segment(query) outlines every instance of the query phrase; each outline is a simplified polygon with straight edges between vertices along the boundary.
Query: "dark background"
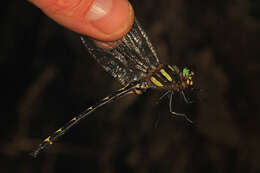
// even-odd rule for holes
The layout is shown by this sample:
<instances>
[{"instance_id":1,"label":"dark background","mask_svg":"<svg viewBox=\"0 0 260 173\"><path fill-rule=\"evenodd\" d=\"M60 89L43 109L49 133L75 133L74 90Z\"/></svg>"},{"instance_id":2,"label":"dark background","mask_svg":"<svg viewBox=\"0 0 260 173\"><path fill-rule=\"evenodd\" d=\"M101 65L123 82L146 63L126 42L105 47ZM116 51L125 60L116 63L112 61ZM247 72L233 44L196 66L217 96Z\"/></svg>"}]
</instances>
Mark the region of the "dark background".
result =
<instances>
[{"instance_id":1,"label":"dark background","mask_svg":"<svg viewBox=\"0 0 260 173\"><path fill-rule=\"evenodd\" d=\"M0 54L1 96L0 163L0 171L26 173L39 172L103 172L107 173L118 172L130 173L135 172L144 173L181 172L222 172L260 172L260 139L259 112L260 84L259 79L260 63L260 3L256 0L214 0L210 1L202 0L193 1L183 0L161 1L153 0L132 1L137 16L140 22L144 27L158 51L162 63L182 65L187 65L196 70L196 83L203 90L199 94L195 103L190 105L185 105L181 99L176 100L175 110L187 114L196 122L192 125L180 118L170 118L167 100L157 103L162 92L151 90L140 96L128 96L106 106L94 113L92 117L75 127L57 143L44 152L35 160L27 154L40 143L44 138L78 113L122 86L103 70L88 54L80 42L76 34L60 26L48 18L37 8L25 1L13 0L1 5L0 26ZM158 114L162 116L158 128L154 128L154 122Z\"/></svg>"}]
</instances>

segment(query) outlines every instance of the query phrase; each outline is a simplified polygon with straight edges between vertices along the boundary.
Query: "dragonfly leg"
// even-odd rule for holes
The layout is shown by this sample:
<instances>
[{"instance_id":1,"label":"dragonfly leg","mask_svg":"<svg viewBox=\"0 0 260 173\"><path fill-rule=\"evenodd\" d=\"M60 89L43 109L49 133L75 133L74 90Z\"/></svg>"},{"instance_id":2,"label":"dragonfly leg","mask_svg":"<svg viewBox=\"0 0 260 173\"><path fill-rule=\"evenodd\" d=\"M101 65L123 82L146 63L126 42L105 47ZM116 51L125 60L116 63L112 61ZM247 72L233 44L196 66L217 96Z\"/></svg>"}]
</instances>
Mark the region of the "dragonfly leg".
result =
<instances>
[{"instance_id":1,"label":"dragonfly leg","mask_svg":"<svg viewBox=\"0 0 260 173\"><path fill-rule=\"evenodd\" d=\"M183 90L181 93L183 97L185 102L188 104L194 103L192 101L188 100Z\"/></svg>"},{"instance_id":2,"label":"dragonfly leg","mask_svg":"<svg viewBox=\"0 0 260 173\"><path fill-rule=\"evenodd\" d=\"M161 97L160 95L160 97L156 103L157 104L159 104L161 102L164 97L168 95L170 91L165 92Z\"/></svg>"},{"instance_id":3,"label":"dragonfly leg","mask_svg":"<svg viewBox=\"0 0 260 173\"><path fill-rule=\"evenodd\" d=\"M184 117L188 122L193 123L193 121L188 118L186 114L174 112L172 109L172 105L173 97L174 93L172 91L170 95L169 107L170 113L173 115L171 116L178 117Z\"/></svg>"}]
</instances>

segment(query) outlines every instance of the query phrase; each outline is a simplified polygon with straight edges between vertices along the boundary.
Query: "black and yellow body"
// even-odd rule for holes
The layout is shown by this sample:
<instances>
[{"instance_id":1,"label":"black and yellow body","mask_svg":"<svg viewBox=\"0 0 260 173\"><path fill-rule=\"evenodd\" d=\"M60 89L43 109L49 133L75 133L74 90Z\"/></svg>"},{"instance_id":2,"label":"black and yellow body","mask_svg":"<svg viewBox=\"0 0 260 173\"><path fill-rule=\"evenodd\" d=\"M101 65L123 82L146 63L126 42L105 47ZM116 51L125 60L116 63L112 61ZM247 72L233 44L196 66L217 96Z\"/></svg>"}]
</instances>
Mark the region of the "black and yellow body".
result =
<instances>
[{"instance_id":1,"label":"black and yellow body","mask_svg":"<svg viewBox=\"0 0 260 173\"><path fill-rule=\"evenodd\" d=\"M37 157L38 154L50 145L51 145L61 136L65 134L70 128L78 123L89 115L97 109L105 105L106 104L111 102L119 98L128 94L134 93L134 92L136 88L140 88L139 84L138 84L133 83L129 85L125 87L124 87L113 93L111 95L104 98L94 105L91 106L81 113L74 117L66 124L62 127L58 129L51 135L44 139L37 149L30 153L33 157Z\"/></svg>"},{"instance_id":2,"label":"black and yellow body","mask_svg":"<svg viewBox=\"0 0 260 173\"><path fill-rule=\"evenodd\" d=\"M166 65L160 64L155 70L149 73L145 79L147 82L150 88L169 90L176 92L179 92L185 89L191 85L192 85L192 81L191 84L189 81L187 84L187 80L184 76L182 71L180 71L178 67L174 65L175 66L170 65ZM191 78L189 80L193 81L191 79Z\"/></svg>"},{"instance_id":3,"label":"black and yellow body","mask_svg":"<svg viewBox=\"0 0 260 173\"><path fill-rule=\"evenodd\" d=\"M160 64L157 54L147 36L136 19L129 33L120 40L112 43L102 43L101 45L99 41L94 41L82 35L80 38L83 44L92 56L101 66L124 86L124 87L104 98L101 101L90 107L78 115L74 117L66 124L62 127L58 129L51 135L44 139L37 149L30 154L35 157L42 151L50 145L54 143L57 139L66 133L70 128L78 123L99 108L128 94L141 94L150 88L159 89L167 91L165 95L170 94L170 101L169 108L171 113L176 116L182 116L189 120L186 116L187 115L174 112L171 106L173 93L181 93L187 102L184 92L186 89L193 86L192 76L195 74L187 68L181 70L176 66Z\"/></svg>"}]
</instances>

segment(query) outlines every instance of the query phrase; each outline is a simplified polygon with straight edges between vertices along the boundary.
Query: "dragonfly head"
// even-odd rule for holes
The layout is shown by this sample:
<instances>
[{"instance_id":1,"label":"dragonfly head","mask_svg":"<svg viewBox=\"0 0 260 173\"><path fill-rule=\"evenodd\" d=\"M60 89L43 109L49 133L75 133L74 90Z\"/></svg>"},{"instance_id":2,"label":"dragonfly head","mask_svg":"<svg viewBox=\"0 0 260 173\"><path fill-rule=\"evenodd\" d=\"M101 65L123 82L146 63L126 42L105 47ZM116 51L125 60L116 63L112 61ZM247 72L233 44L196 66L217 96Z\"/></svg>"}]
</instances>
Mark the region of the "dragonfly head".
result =
<instances>
[{"instance_id":1,"label":"dragonfly head","mask_svg":"<svg viewBox=\"0 0 260 173\"><path fill-rule=\"evenodd\" d=\"M182 84L183 88L192 88L194 84L193 78L194 74L194 72L189 69L185 67L185 69L184 67L181 73L182 79Z\"/></svg>"}]
</instances>

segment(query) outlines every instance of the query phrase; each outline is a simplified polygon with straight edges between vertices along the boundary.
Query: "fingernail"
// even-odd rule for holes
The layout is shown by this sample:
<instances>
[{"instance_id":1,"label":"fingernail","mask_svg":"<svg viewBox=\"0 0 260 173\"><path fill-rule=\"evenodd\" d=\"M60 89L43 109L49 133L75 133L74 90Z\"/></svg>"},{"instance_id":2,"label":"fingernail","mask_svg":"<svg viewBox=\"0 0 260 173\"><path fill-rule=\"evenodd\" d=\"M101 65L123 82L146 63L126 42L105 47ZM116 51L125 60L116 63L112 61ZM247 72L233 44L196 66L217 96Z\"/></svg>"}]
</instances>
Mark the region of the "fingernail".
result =
<instances>
[{"instance_id":1,"label":"fingernail","mask_svg":"<svg viewBox=\"0 0 260 173\"><path fill-rule=\"evenodd\" d=\"M125 25L129 25L132 13L132 8L127 0L95 0L91 6L90 9L86 15L86 18L87 22L99 31L105 34L112 34L117 32L121 32L122 29L126 29Z\"/></svg>"},{"instance_id":2,"label":"fingernail","mask_svg":"<svg viewBox=\"0 0 260 173\"><path fill-rule=\"evenodd\" d=\"M112 7L113 0L95 0L90 8L90 9L87 14L86 17L88 21L94 21L99 19L103 17L109 13L111 11Z\"/></svg>"}]
</instances>

